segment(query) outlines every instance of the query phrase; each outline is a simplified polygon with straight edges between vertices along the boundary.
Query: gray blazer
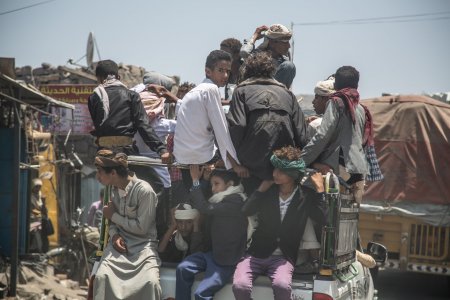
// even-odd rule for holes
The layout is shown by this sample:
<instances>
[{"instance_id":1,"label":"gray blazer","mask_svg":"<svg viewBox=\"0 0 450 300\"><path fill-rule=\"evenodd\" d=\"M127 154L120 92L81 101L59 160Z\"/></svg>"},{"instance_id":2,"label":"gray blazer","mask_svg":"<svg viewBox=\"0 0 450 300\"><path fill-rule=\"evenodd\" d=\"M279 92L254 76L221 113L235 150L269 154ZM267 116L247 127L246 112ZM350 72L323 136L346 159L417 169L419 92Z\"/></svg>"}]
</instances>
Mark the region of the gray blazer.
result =
<instances>
[{"instance_id":1,"label":"gray blazer","mask_svg":"<svg viewBox=\"0 0 450 300\"><path fill-rule=\"evenodd\" d=\"M329 165L337 174L339 171L339 153L342 151L347 172L352 173L367 174L368 170L368 165L362 143L365 121L365 113L364 108L360 105L356 106L355 113L356 122L353 124L350 113L344 105L342 107L334 101L328 101L321 125L317 128L317 132L309 142L303 149L302 153L302 157L308 167L314 162L323 163Z\"/></svg>"}]
</instances>

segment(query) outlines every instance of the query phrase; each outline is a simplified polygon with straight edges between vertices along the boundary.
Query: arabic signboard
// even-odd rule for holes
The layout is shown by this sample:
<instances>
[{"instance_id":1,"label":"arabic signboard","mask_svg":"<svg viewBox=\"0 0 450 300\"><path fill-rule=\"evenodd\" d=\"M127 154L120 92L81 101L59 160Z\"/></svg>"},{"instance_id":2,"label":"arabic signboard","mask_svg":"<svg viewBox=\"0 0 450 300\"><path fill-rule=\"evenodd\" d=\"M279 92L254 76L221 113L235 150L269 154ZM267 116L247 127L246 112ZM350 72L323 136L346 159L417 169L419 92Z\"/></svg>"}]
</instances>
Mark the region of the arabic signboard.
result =
<instances>
[{"instance_id":1,"label":"arabic signboard","mask_svg":"<svg viewBox=\"0 0 450 300\"><path fill-rule=\"evenodd\" d=\"M59 120L53 120L48 129L58 134L65 134L72 128L72 134L88 134L93 129L93 125L88 108L87 102L90 94L92 94L96 85L77 85L69 84L65 85L56 84L52 85L43 85L39 88L42 93L60 101L75 105L75 110L73 111L63 108L53 108L53 113L59 116Z\"/></svg>"}]
</instances>

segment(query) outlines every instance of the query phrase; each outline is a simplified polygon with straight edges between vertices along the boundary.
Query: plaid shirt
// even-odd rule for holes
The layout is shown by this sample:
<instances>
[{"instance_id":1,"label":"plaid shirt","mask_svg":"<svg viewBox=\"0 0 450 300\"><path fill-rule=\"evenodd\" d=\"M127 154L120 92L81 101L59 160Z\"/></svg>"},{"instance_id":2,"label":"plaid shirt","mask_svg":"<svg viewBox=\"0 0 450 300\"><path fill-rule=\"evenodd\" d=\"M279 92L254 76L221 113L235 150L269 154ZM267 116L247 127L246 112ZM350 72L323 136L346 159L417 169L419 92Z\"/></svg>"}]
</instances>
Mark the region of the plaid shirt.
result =
<instances>
[{"instance_id":1,"label":"plaid shirt","mask_svg":"<svg viewBox=\"0 0 450 300\"><path fill-rule=\"evenodd\" d=\"M366 156L367 160L369 164L369 173L366 177L367 182L368 181L380 181L384 179L384 177L380 168L376 154L374 145L369 145L365 148Z\"/></svg>"},{"instance_id":2,"label":"plaid shirt","mask_svg":"<svg viewBox=\"0 0 450 300\"><path fill-rule=\"evenodd\" d=\"M170 177L172 182L174 182L182 180L182 177L181 170L175 167L170 167L169 170ZM172 133L170 133L167 138L167 144L166 146L168 151L171 153L173 152L174 142L174 134Z\"/></svg>"},{"instance_id":3,"label":"plaid shirt","mask_svg":"<svg viewBox=\"0 0 450 300\"><path fill-rule=\"evenodd\" d=\"M181 181L182 179L182 175L181 170L175 167L171 167L169 170L170 177L172 182Z\"/></svg>"}]
</instances>

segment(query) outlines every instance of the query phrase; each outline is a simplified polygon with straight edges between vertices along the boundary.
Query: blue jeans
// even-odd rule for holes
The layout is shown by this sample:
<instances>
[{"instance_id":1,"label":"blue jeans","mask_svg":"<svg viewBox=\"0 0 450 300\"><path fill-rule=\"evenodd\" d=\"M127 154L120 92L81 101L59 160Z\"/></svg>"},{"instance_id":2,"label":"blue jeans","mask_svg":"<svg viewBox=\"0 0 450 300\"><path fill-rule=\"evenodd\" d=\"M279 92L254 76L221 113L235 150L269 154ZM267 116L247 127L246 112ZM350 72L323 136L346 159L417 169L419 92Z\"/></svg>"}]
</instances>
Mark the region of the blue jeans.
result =
<instances>
[{"instance_id":1,"label":"blue jeans","mask_svg":"<svg viewBox=\"0 0 450 300\"><path fill-rule=\"evenodd\" d=\"M214 294L229 282L235 270L235 266L220 266L215 263L212 256L212 252L202 253L204 252L198 252L187 257L177 266L176 273L176 300L191 300L191 288L195 279L195 275L201 272L205 272L204 277L198 286L194 294L196 300L199 299L213 299Z\"/></svg>"},{"instance_id":2,"label":"blue jeans","mask_svg":"<svg viewBox=\"0 0 450 300\"><path fill-rule=\"evenodd\" d=\"M294 64L290 61L285 61L279 65L274 76L275 79L280 82L286 85L287 88L290 88L292 84L294 78L296 74L296 68Z\"/></svg>"}]
</instances>

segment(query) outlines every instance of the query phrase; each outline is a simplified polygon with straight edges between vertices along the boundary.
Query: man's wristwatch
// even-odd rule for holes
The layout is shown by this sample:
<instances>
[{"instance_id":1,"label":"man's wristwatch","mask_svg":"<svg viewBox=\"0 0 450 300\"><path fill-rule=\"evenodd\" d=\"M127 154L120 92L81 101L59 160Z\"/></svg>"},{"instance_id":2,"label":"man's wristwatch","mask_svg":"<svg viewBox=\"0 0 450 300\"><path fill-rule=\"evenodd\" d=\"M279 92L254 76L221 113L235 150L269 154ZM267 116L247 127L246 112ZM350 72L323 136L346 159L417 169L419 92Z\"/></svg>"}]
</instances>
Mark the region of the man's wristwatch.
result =
<instances>
[{"instance_id":1,"label":"man's wristwatch","mask_svg":"<svg viewBox=\"0 0 450 300\"><path fill-rule=\"evenodd\" d=\"M193 190L200 189L200 184L199 180L195 180L194 182L193 180L193 184L190 190L192 191Z\"/></svg>"}]
</instances>

